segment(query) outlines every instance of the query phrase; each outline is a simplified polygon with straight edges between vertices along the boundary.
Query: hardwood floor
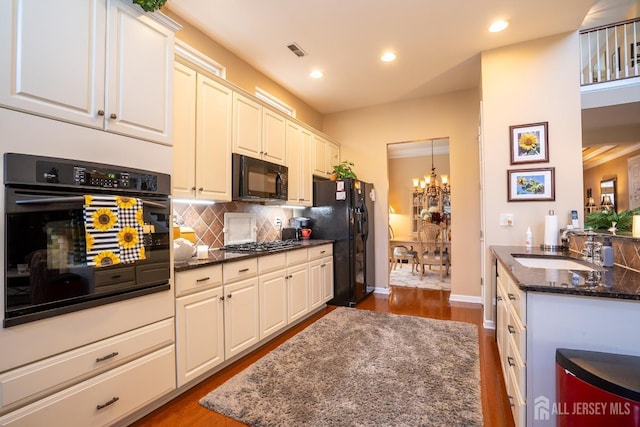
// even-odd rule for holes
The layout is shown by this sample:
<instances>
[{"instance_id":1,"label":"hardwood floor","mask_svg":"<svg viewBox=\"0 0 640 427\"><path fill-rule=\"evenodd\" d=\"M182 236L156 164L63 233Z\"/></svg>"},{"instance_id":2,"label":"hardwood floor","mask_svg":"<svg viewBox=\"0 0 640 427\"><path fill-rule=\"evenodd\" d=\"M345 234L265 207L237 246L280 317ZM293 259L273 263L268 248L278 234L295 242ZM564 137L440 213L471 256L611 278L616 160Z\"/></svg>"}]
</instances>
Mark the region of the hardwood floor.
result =
<instances>
[{"instance_id":1,"label":"hardwood floor","mask_svg":"<svg viewBox=\"0 0 640 427\"><path fill-rule=\"evenodd\" d=\"M390 286L390 295L371 295L356 306L361 309L472 323L478 325L481 375L482 401L484 425L488 427L513 426L513 422L500 367L498 354L493 331L482 328L482 310L478 305L448 302L449 291L430 290ZM246 357L215 374L155 411L133 424L134 427L151 426L245 426L243 424L209 410L199 405L199 399L291 337L333 309L329 307L293 328Z\"/></svg>"}]
</instances>

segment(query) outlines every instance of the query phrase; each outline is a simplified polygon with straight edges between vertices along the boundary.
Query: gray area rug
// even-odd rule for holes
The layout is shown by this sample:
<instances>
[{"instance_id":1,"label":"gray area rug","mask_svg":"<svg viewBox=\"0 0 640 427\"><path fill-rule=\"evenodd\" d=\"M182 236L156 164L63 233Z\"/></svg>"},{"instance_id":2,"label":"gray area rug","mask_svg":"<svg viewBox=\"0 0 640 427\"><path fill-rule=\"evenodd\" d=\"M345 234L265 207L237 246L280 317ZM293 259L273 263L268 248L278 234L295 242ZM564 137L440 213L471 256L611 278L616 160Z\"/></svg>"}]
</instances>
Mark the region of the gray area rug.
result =
<instances>
[{"instance_id":1,"label":"gray area rug","mask_svg":"<svg viewBox=\"0 0 640 427\"><path fill-rule=\"evenodd\" d=\"M471 324L339 307L302 331L201 399L201 405L251 426L473 426L482 425L478 338L477 326Z\"/></svg>"}]
</instances>

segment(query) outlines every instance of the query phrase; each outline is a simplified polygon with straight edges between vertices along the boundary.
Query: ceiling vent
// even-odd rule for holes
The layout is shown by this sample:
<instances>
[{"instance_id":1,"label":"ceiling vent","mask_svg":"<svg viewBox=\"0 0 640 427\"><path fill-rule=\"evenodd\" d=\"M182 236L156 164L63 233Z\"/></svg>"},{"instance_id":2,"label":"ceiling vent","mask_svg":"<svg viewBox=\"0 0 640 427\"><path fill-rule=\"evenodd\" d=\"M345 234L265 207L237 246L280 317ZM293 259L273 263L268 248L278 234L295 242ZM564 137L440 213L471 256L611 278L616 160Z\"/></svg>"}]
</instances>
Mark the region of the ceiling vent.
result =
<instances>
[{"instance_id":1,"label":"ceiling vent","mask_svg":"<svg viewBox=\"0 0 640 427\"><path fill-rule=\"evenodd\" d=\"M290 50L298 57L303 57L307 55L296 43L292 43L287 46L287 48Z\"/></svg>"}]
</instances>

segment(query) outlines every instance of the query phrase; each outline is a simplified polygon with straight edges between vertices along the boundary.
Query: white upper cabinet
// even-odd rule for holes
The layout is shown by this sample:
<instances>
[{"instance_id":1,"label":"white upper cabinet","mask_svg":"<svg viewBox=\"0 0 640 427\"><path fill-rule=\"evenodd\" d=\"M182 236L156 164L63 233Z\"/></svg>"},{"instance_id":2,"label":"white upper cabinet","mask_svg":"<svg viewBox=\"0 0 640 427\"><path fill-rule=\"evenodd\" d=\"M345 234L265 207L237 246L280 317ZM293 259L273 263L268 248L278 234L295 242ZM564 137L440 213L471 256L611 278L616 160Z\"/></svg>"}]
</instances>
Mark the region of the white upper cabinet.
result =
<instances>
[{"instance_id":1,"label":"white upper cabinet","mask_svg":"<svg viewBox=\"0 0 640 427\"><path fill-rule=\"evenodd\" d=\"M140 9L120 0L61 0L54 2L37 2L22 0L0 1L0 57L8 58L9 64L0 69L0 105L51 118L166 144L171 144L172 124L173 52L175 24L159 13L142 13Z\"/></svg>"},{"instance_id":2,"label":"white upper cabinet","mask_svg":"<svg viewBox=\"0 0 640 427\"><path fill-rule=\"evenodd\" d=\"M231 144L232 90L184 65L176 62L175 66L173 164L173 196L179 198L200 199L225 202L231 200Z\"/></svg>"},{"instance_id":3,"label":"white upper cabinet","mask_svg":"<svg viewBox=\"0 0 640 427\"><path fill-rule=\"evenodd\" d=\"M332 171L334 165L337 165L340 161L340 153L338 145L329 141L322 137L314 134L313 137L313 175L316 175L328 178Z\"/></svg>"},{"instance_id":4,"label":"white upper cabinet","mask_svg":"<svg viewBox=\"0 0 640 427\"><path fill-rule=\"evenodd\" d=\"M257 102L234 91L233 98L233 152L249 156L255 158L261 158L262 150L262 106Z\"/></svg>"},{"instance_id":5,"label":"white upper cabinet","mask_svg":"<svg viewBox=\"0 0 640 427\"><path fill-rule=\"evenodd\" d=\"M288 177L288 203L296 205L311 206L312 202L311 142L312 137L312 133L308 130L292 121L287 121L286 138Z\"/></svg>"},{"instance_id":6,"label":"white upper cabinet","mask_svg":"<svg viewBox=\"0 0 640 427\"><path fill-rule=\"evenodd\" d=\"M235 91L233 97L233 152L264 160L285 166L286 159L285 146L286 118L277 113L265 108L258 102Z\"/></svg>"},{"instance_id":7,"label":"white upper cabinet","mask_svg":"<svg viewBox=\"0 0 640 427\"><path fill-rule=\"evenodd\" d=\"M262 158L267 161L278 164L285 165L286 161L286 118L283 116L264 107L263 112L263 129Z\"/></svg>"}]
</instances>

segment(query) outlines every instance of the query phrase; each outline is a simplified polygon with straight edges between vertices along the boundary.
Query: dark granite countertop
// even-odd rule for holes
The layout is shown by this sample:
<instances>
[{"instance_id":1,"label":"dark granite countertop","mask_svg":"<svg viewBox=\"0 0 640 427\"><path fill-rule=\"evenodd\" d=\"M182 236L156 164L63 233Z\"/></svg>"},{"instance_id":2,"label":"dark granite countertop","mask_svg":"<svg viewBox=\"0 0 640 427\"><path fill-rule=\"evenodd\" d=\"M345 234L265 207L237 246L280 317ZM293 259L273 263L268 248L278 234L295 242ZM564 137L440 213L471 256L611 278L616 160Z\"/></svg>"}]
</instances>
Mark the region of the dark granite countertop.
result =
<instances>
[{"instance_id":1,"label":"dark granite countertop","mask_svg":"<svg viewBox=\"0 0 640 427\"><path fill-rule=\"evenodd\" d=\"M174 261L174 271L177 272L229 262L258 257L304 248L306 248L333 243L333 240L308 239L310 240L300 240L299 245L282 249L273 250L261 252L234 252L217 249L210 249L208 259L198 259L194 257L186 261Z\"/></svg>"},{"instance_id":2,"label":"dark granite countertop","mask_svg":"<svg viewBox=\"0 0 640 427\"><path fill-rule=\"evenodd\" d=\"M548 251L537 248L527 248L523 246L491 246L491 251L505 268L521 290L586 296L595 297L640 300L640 273L620 266L608 267L600 267L582 260L581 255L575 252L567 251L560 252ZM569 258L588 265L596 271L587 271L555 269L533 268L525 267L516 260L513 255L532 257L546 257Z\"/></svg>"}]
</instances>

